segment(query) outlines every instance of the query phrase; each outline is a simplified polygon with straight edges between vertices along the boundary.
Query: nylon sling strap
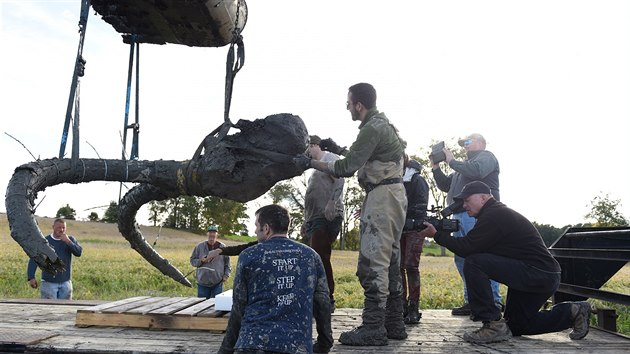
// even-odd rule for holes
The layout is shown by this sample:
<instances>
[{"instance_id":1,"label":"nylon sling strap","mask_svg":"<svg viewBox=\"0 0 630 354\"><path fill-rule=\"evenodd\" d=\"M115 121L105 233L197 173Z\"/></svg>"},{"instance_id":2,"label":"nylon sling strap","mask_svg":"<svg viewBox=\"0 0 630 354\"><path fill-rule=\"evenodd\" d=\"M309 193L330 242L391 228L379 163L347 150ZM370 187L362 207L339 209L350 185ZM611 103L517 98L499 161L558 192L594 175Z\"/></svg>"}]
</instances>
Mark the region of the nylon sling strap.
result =
<instances>
[{"instance_id":1,"label":"nylon sling strap","mask_svg":"<svg viewBox=\"0 0 630 354\"><path fill-rule=\"evenodd\" d=\"M236 75L244 65L245 59L245 52L243 40L238 27L240 13L241 1L239 0L237 6L233 32L232 33L233 38L228 51L226 62L225 95L224 108L224 122L218 127L204 138L193 156L192 160L198 159L204 149L211 149L219 143L227 134L229 130L233 125L229 117L233 89L234 79Z\"/></svg>"},{"instance_id":2,"label":"nylon sling strap","mask_svg":"<svg viewBox=\"0 0 630 354\"><path fill-rule=\"evenodd\" d=\"M60 159L64 158L70 122L72 118L72 109L78 94L77 89L79 78L84 75L86 61L83 59L82 54L90 5L90 0L83 0L81 3L81 7L79 24L79 29L80 37L72 80L70 92L61 140L59 154ZM73 138L78 141L78 136ZM72 152L78 155L78 152ZM78 158L78 156L73 156L74 158Z\"/></svg>"}]
</instances>

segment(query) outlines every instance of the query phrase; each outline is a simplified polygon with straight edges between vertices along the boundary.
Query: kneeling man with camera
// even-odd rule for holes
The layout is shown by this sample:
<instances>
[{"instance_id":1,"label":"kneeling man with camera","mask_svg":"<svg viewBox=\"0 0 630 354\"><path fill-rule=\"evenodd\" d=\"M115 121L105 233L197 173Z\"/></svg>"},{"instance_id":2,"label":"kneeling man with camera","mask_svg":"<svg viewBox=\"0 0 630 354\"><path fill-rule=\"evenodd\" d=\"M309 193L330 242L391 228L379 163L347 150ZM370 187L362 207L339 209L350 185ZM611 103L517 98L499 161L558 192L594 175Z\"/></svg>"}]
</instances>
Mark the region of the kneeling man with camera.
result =
<instances>
[{"instance_id":1,"label":"kneeling man with camera","mask_svg":"<svg viewBox=\"0 0 630 354\"><path fill-rule=\"evenodd\" d=\"M465 185L461 193L455 197L456 201L461 200L467 213L477 219L475 226L465 238L455 238L444 232L438 232L431 223L424 223L427 227L421 232L427 237L433 237L437 243L447 248L458 255L465 258L464 271L473 320L483 322L482 328L464 333L464 340L475 343L490 343L508 340L511 336L531 335L562 331L571 327L570 339L583 339L589 331L589 319L591 308L589 302L563 302L541 312L540 309L559 287L561 271L559 264L549 252L537 230L525 217L493 198L489 186L482 182L474 181ZM508 288L507 300L503 319L499 309L495 306L489 279L505 284Z\"/></svg>"}]
</instances>

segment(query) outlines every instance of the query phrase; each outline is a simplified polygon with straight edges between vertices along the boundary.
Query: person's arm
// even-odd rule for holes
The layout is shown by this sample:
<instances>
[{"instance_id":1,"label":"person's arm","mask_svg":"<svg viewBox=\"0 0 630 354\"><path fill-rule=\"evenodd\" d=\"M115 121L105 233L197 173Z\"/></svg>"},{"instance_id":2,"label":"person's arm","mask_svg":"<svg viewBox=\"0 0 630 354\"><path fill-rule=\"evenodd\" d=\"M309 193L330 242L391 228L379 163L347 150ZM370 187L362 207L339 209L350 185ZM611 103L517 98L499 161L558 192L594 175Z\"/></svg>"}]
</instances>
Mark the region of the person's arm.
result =
<instances>
[{"instance_id":1,"label":"person's arm","mask_svg":"<svg viewBox=\"0 0 630 354\"><path fill-rule=\"evenodd\" d=\"M423 233L426 229L429 234L425 234L425 237L433 237L438 244L447 248L458 256L465 257L472 254L485 252L496 244L504 235L496 222L492 222L489 218L478 218L474 227L470 230L466 237L452 237L451 233L443 232L437 232L433 226L425 222L426 227Z\"/></svg>"},{"instance_id":2,"label":"person's arm","mask_svg":"<svg viewBox=\"0 0 630 354\"><path fill-rule=\"evenodd\" d=\"M441 231L438 232L432 224L428 222L424 222L425 228L420 232L420 236L427 238L432 238L441 246L445 247L455 254L459 256L464 257L459 251L459 247L457 251L456 251L452 241L458 239L453 237L448 233ZM460 237L463 239L466 237Z\"/></svg>"},{"instance_id":3,"label":"person's arm","mask_svg":"<svg viewBox=\"0 0 630 354\"><path fill-rule=\"evenodd\" d=\"M344 153L345 158L334 161L327 162L315 160L311 160L310 167L317 169L317 170L331 174L337 177L351 177L357 170L363 166L372 155L377 144L375 142L379 137L378 131L370 126L366 126L360 129L356 140L349 149L347 153Z\"/></svg>"},{"instance_id":4,"label":"person's arm","mask_svg":"<svg viewBox=\"0 0 630 354\"><path fill-rule=\"evenodd\" d=\"M36 288L38 287L38 283L36 278L35 277L37 266L36 262L32 259L29 259L27 267L27 280L29 284L32 288Z\"/></svg>"},{"instance_id":5,"label":"person's arm","mask_svg":"<svg viewBox=\"0 0 630 354\"><path fill-rule=\"evenodd\" d=\"M366 125L360 130L356 140L352 145L344 158L328 163L328 169L335 177L350 177L365 164L372 155L377 145L375 141L379 139L379 133L371 126Z\"/></svg>"},{"instance_id":6,"label":"person's arm","mask_svg":"<svg viewBox=\"0 0 630 354\"><path fill-rule=\"evenodd\" d=\"M82 255L82 247L76 239L72 236L68 236L66 237L67 241L64 239L62 239L67 246L68 246L70 251L74 256L79 257Z\"/></svg>"},{"instance_id":7,"label":"person's arm","mask_svg":"<svg viewBox=\"0 0 630 354\"><path fill-rule=\"evenodd\" d=\"M447 192L450 190L450 186L453 175L446 176L439 166L437 167L432 169L432 174L438 188L442 191Z\"/></svg>"},{"instance_id":8,"label":"person's arm","mask_svg":"<svg viewBox=\"0 0 630 354\"><path fill-rule=\"evenodd\" d=\"M331 199L329 199L325 208L325 217L328 221L332 221L335 217L336 211L336 207L342 197L344 184L344 178L336 178L331 176L334 180L333 185L333 189L331 195Z\"/></svg>"},{"instance_id":9,"label":"person's arm","mask_svg":"<svg viewBox=\"0 0 630 354\"><path fill-rule=\"evenodd\" d=\"M253 241L246 244L242 244L233 246L227 246L211 250L208 254L207 258L211 261L215 258L220 255L227 256L236 256L246 249L257 244L257 241Z\"/></svg>"},{"instance_id":10,"label":"person's arm","mask_svg":"<svg viewBox=\"0 0 630 354\"><path fill-rule=\"evenodd\" d=\"M481 180L498 168L498 162L495 156L491 152L483 150L477 156L470 160L460 161L454 159L449 162L450 167L464 176L476 180Z\"/></svg>"}]
</instances>

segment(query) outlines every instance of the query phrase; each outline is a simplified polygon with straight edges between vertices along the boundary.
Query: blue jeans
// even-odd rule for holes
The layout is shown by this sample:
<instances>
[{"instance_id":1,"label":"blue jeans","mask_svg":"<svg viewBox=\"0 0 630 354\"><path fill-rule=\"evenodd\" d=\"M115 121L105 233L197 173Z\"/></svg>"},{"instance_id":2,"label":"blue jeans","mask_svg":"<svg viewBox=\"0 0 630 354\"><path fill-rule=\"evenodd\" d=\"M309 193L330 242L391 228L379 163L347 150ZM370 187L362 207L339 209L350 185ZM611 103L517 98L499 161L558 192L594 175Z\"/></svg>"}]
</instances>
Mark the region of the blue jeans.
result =
<instances>
[{"instance_id":1,"label":"blue jeans","mask_svg":"<svg viewBox=\"0 0 630 354\"><path fill-rule=\"evenodd\" d=\"M459 220L460 227L459 231L452 233L453 237L465 237L468 233L474 226L476 222L475 218L468 215L466 211L462 212L453 214L453 219ZM456 267L464 284L464 298L466 303L469 303L468 298L468 294L465 276L464 275L464 258L457 255L455 255L454 260ZM494 299L496 304L502 303L502 299L499 288L500 284L495 281L491 280L490 282L492 289Z\"/></svg>"},{"instance_id":2,"label":"blue jeans","mask_svg":"<svg viewBox=\"0 0 630 354\"><path fill-rule=\"evenodd\" d=\"M41 299L72 299L72 295L73 289L71 280L64 282L58 283L42 280L40 285Z\"/></svg>"},{"instance_id":3,"label":"blue jeans","mask_svg":"<svg viewBox=\"0 0 630 354\"><path fill-rule=\"evenodd\" d=\"M199 297L203 297L207 299L209 298L213 298L217 295L223 292L223 282L222 282L210 287L198 284L197 285L198 293L197 291L197 296Z\"/></svg>"},{"instance_id":4,"label":"blue jeans","mask_svg":"<svg viewBox=\"0 0 630 354\"><path fill-rule=\"evenodd\" d=\"M533 335L561 331L573 327L573 320L571 316L571 304L566 302L555 305L549 310L538 311L555 292L559 286L561 273L545 271L529 265L519 260L491 254L482 254L469 255L465 260L465 273L468 284L469 297L472 313L477 319L484 321L491 321L500 317L500 313L494 304L488 280L493 279L508 286L508 290L504 317L513 335Z\"/></svg>"}]
</instances>

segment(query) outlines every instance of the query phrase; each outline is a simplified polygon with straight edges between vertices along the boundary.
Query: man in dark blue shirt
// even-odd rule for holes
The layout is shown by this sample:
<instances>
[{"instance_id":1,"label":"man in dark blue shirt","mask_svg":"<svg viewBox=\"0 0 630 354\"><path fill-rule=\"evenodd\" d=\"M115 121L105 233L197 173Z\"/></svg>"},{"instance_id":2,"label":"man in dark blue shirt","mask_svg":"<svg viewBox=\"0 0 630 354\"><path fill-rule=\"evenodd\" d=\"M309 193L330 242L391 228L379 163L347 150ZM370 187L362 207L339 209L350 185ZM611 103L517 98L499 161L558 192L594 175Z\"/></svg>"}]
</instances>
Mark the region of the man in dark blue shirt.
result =
<instances>
[{"instance_id":1,"label":"man in dark blue shirt","mask_svg":"<svg viewBox=\"0 0 630 354\"><path fill-rule=\"evenodd\" d=\"M80 257L82 253L82 248L74 237L66 235L66 222L62 219L56 219L53 224L53 233L47 236L46 239L49 244L54 250L65 266L64 271L55 274L42 270L41 294L41 298L50 299L72 299L72 256ZM37 288L39 285L35 277L37 266L34 260L29 259L27 270L27 279L31 288Z\"/></svg>"},{"instance_id":2,"label":"man in dark blue shirt","mask_svg":"<svg viewBox=\"0 0 630 354\"><path fill-rule=\"evenodd\" d=\"M243 251L239 256L233 288L233 304L226 332L219 353L231 353L235 350L240 353L295 353L328 352L332 345L332 336L329 294L326 276L321 259L313 249L288 238L287 233L290 222L288 211L277 205L268 205L256 211L256 232L258 244ZM316 343L312 344L312 326L313 316L316 322L318 335Z\"/></svg>"}]
</instances>

